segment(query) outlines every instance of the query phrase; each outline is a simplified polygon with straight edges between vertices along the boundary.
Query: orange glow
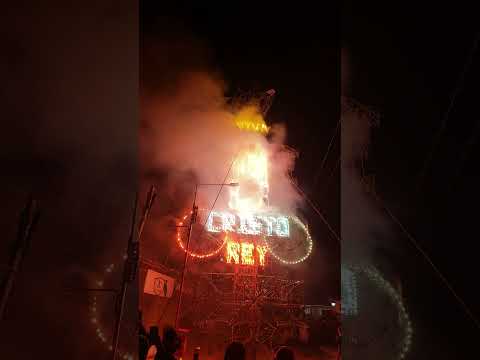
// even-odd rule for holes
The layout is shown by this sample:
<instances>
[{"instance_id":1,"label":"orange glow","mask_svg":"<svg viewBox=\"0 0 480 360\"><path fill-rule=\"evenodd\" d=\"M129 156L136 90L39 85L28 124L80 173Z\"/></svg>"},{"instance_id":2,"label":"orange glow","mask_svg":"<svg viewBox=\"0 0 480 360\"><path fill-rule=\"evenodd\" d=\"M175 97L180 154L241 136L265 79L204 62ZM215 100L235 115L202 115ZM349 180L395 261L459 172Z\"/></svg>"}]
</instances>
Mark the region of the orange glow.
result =
<instances>
[{"instance_id":1,"label":"orange glow","mask_svg":"<svg viewBox=\"0 0 480 360\"><path fill-rule=\"evenodd\" d=\"M241 243L241 260L243 265L254 265L255 263L253 254L254 250L254 244L248 243Z\"/></svg>"}]
</instances>

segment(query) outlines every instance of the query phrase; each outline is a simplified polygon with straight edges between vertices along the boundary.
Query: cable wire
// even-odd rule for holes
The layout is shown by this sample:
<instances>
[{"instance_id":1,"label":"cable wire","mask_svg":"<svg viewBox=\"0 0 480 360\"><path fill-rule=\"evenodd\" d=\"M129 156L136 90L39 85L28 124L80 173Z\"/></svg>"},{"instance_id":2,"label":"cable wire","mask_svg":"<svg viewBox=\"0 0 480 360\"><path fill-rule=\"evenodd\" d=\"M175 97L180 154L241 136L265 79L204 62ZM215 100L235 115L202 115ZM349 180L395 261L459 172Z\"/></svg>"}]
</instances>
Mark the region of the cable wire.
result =
<instances>
[{"instance_id":1,"label":"cable wire","mask_svg":"<svg viewBox=\"0 0 480 360\"><path fill-rule=\"evenodd\" d=\"M466 304L453 288L450 283L433 262L426 252L423 250L415 239L398 219L389 209L386 205L384 201L382 201L376 193L373 193L376 200L380 203L382 207L385 211L390 217L399 227L407 237L414 246L424 258L432 268L463 308L467 314L475 324L480 331L480 323Z\"/></svg>"},{"instance_id":2,"label":"cable wire","mask_svg":"<svg viewBox=\"0 0 480 360\"><path fill-rule=\"evenodd\" d=\"M461 175L463 168L469 157L471 151L474 147L477 142L478 138L480 135L480 121L477 120L477 123L471 134L470 138L468 140L467 144L465 145L463 153L461 154L459 158L456 172L452 181L453 182ZM452 187L456 184L452 183Z\"/></svg>"},{"instance_id":3,"label":"cable wire","mask_svg":"<svg viewBox=\"0 0 480 360\"><path fill-rule=\"evenodd\" d=\"M235 156L231 163L229 167L226 175L223 181L220 186L220 188L214 201L209 211L202 228L201 227L200 237L203 233L209 218L214 208L222 190L224 185L227 180L230 173L232 167L235 162L237 156Z\"/></svg>"},{"instance_id":4,"label":"cable wire","mask_svg":"<svg viewBox=\"0 0 480 360\"><path fill-rule=\"evenodd\" d=\"M318 208L314 202L307 196L303 190L301 190L299 186L292 180L291 182L297 190L308 203L317 214L324 223L332 235L337 241L340 244L341 241L339 236L332 227L327 220L320 210Z\"/></svg>"},{"instance_id":5,"label":"cable wire","mask_svg":"<svg viewBox=\"0 0 480 360\"><path fill-rule=\"evenodd\" d=\"M428 170L429 164L432 161L434 153L440 141L442 135L446 128L446 125L449 118L450 113L453 108L456 98L460 90L463 85L465 77L471 64L473 60L473 57L477 49L480 38L480 32L478 32L475 37L474 42L466 62L458 80L457 85L452 92L449 104L445 113L440 127L435 136L431 147L424 162L423 168L420 173L417 185L417 189L421 189L420 188Z\"/></svg>"},{"instance_id":6,"label":"cable wire","mask_svg":"<svg viewBox=\"0 0 480 360\"><path fill-rule=\"evenodd\" d=\"M320 174L321 171L324 167L330 151L333 144L337 135L337 133L341 123L341 118L340 118L337 123L335 129L332 134L327 150L322 160L321 165L316 174L314 180L314 185L316 185L318 181Z\"/></svg>"}]
</instances>

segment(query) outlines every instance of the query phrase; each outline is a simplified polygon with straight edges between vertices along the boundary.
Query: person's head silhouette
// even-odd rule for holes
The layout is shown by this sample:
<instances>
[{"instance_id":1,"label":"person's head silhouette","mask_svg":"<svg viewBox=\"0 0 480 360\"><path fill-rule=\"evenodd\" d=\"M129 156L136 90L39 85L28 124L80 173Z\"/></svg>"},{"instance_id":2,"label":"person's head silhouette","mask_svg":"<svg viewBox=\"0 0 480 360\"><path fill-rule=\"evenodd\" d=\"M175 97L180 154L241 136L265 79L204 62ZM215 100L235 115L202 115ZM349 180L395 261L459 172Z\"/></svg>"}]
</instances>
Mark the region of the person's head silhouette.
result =
<instances>
[{"instance_id":1,"label":"person's head silhouette","mask_svg":"<svg viewBox=\"0 0 480 360\"><path fill-rule=\"evenodd\" d=\"M295 360L295 356L293 350L287 347L282 347L276 352L274 360Z\"/></svg>"},{"instance_id":2,"label":"person's head silhouette","mask_svg":"<svg viewBox=\"0 0 480 360\"><path fill-rule=\"evenodd\" d=\"M149 337L153 339L154 338L158 338L159 336L159 331L158 326L150 326L149 331Z\"/></svg>"},{"instance_id":3,"label":"person's head silhouette","mask_svg":"<svg viewBox=\"0 0 480 360\"><path fill-rule=\"evenodd\" d=\"M174 354L181 347L182 343L182 341L176 330L172 327L167 325L164 329L163 334L163 338L162 340L165 351L170 354Z\"/></svg>"},{"instance_id":4,"label":"person's head silhouette","mask_svg":"<svg viewBox=\"0 0 480 360\"><path fill-rule=\"evenodd\" d=\"M225 352L224 360L245 360L246 357L246 353L245 348L242 343L236 342L232 342L227 348Z\"/></svg>"}]
</instances>

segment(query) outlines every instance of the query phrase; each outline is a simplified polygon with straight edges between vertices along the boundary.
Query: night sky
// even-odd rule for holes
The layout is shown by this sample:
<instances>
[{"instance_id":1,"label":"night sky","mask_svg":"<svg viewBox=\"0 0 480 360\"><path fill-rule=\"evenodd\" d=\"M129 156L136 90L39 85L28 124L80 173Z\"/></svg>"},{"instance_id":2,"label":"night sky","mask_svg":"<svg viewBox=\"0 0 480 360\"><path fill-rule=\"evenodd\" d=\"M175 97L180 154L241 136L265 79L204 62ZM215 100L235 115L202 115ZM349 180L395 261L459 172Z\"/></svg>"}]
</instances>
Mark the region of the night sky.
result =
<instances>
[{"instance_id":1,"label":"night sky","mask_svg":"<svg viewBox=\"0 0 480 360\"><path fill-rule=\"evenodd\" d=\"M434 7L403 6L371 6L363 3L345 8L342 13L342 36L350 51L352 66L352 95L364 103L376 108L382 115L380 127L373 132L373 142L368 169L376 175L377 192L409 230L476 316L480 316L479 299L476 286L477 234L478 172L479 145L466 146L478 133L478 110L475 97L480 71L478 50L473 59L472 65L458 94L446 127L423 181L420 180L420 173L446 110L479 28L471 9L458 6L447 6L436 3ZM414 358L431 358L442 359L465 358L471 352L480 333L427 263L399 231L393 247L385 245L395 266L402 275L404 290L417 333Z\"/></svg>"}]
</instances>

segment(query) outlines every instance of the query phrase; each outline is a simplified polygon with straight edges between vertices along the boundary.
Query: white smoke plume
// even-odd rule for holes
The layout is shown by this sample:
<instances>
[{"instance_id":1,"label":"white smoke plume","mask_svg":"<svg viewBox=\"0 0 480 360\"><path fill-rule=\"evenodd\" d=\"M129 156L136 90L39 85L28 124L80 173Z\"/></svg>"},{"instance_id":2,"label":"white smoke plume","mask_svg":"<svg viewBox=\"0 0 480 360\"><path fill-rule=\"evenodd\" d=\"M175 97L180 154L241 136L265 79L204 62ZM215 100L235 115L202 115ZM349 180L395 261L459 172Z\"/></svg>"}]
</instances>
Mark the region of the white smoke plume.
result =
<instances>
[{"instance_id":1,"label":"white smoke plume","mask_svg":"<svg viewBox=\"0 0 480 360\"><path fill-rule=\"evenodd\" d=\"M368 181L365 171L365 165L368 159L368 154L371 143L372 129L379 125L379 117L377 113L348 96L351 92L351 85L349 55L347 49L342 49L342 90L341 113L341 231L343 244L342 249L342 262L350 262L357 263L370 262L377 245L378 235L384 235L389 233L388 224L376 205L371 191L375 191L374 183Z\"/></svg>"},{"instance_id":2,"label":"white smoke plume","mask_svg":"<svg viewBox=\"0 0 480 360\"><path fill-rule=\"evenodd\" d=\"M281 145L285 138L285 128L277 123L274 127L271 144L262 134L248 132L238 129L233 121L234 115L225 102L224 93L224 85L221 80L205 72L193 72L185 71L179 75L177 85L173 93L145 96L142 103L142 128L140 140L142 167L147 172L162 169L166 170L169 181L165 182L168 195L173 196L179 184L178 178L189 172L194 174L196 183L221 183L228 178L227 174L237 153L242 146L249 144L259 145L267 151L270 157L269 181L271 203L285 211L295 212L300 198L290 182L289 175L294 168L295 152L286 149ZM206 205L212 202L218 189L214 188L202 188L199 193L200 201ZM190 189L193 193L193 182Z\"/></svg>"}]
</instances>

